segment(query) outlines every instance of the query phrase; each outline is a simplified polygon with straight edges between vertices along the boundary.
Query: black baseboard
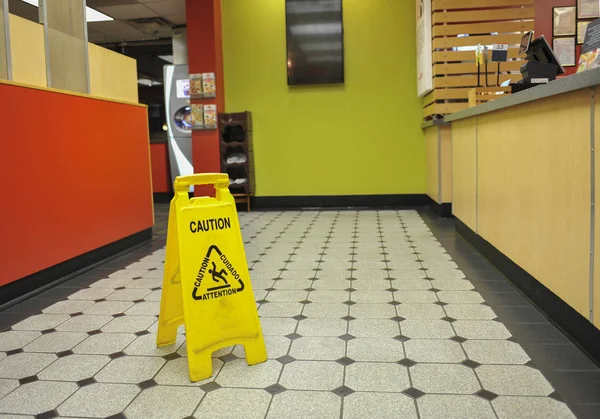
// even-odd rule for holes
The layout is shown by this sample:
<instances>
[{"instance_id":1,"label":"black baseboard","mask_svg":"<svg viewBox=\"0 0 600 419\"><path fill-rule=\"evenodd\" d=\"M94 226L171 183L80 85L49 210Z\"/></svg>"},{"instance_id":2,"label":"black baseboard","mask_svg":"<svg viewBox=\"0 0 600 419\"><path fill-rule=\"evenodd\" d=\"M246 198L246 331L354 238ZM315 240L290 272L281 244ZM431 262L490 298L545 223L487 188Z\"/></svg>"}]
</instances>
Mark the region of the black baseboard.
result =
<instances>
[{"instance_id":1,"label":"black baseboard","mask_svg":"<svg viewBox=\"0 0 600 419\"><path fill-rule=\"evenodd\" d=\"M43 270L0 287L0 306L4 305L36 291L50 287L55 283L61 282L61 279L71 274L142 242L152 239L152 227L101 247Z\"/></svg>"},{"instance_id":2,"label":"black baseboard","mask_svg":"<svg viewBox=\"0 0 600 419\"><path fill-rule=\"evenodd\" d=\"M153 199L154 203L170 203L174 195L172 192L154 192L153 195Z\"/></svg>"},{"instance_id":3,"label":"black baseboard","mask_svg":"<svg viewBox=\"0 0 600 419\"><path fill-rule=\"evenodd\" d=\"M428 205L432 208L435 213L441 217L446 218L448 218L453 217L452 212L452 204L450 203L441 203L441 204L437 202L429 196L427 196L428 200L429 200Z\"/></svg>"},{"instance_id":4,"label":"black baseboard","mask_svg":"<svg viewBox=\"0 0 600 419\"><path fill-rule=\"evenodd\" d=\"M456 231L470 243L512 283L524 293L529 299L534 304L559 328L596 363L600 365L600 331L587 319L570 306L531 275L515 263L505 255L459 220L457 220Z\"/></svg>"},{"instance_id":5,"label":"black baseboard","mask_svg":"<svg viewBox=\"0 0 600 419\"><path fill-rule=\"evenodd\" d=\"M355 195L333 196L264 196L254 197L252 208L258 210L271 210L290 209L313 208L328 208L332 209L341 208L404 208L408 207L413 208L424 206L429 202L427 195L421 194L401 194L397 195Z\"/></svg>"}]
</instances>

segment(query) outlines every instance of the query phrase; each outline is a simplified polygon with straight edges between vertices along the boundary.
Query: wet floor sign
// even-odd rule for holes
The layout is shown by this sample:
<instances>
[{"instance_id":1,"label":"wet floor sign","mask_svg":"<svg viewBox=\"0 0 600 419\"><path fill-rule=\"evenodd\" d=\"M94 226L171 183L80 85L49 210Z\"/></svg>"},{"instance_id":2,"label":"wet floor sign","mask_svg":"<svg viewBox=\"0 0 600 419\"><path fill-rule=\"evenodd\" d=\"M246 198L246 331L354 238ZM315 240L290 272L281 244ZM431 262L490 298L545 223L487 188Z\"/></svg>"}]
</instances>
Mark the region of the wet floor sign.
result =
<instances>
[{"instance_id":1,"label":"wet floor sign","mask_svg":"<svg viewBox=\"0 0 600 419\"><path fill-rule=\"evenodd\" d=\"M229 191L229 179L227 174L197 174L192 176L178 177L175 182L175 195L170 205L168 227L166 256L157 340L158 347L175 343L178 325L185 325L190 380L195 382L212 376L212 353L220 348L240 344L244 346L247 363L252 365L266 361L267 355L250 280L234 198ZM216 191L216 198L204 197L189 199L188 192L191 185L213 184Z\"/></svg>"}]
</instances>

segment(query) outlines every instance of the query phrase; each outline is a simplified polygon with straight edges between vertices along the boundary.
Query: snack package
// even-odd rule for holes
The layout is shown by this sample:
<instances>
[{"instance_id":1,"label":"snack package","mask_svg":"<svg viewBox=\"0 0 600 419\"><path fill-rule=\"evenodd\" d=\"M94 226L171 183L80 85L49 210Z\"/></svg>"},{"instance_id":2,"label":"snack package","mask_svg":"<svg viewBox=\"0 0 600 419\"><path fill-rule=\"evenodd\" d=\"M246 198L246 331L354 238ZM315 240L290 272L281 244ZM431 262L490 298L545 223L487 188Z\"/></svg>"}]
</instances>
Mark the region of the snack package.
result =
<instances>
[{"instance_id":1,"label":"snack package","mask_svg":"<svg viewBox=\"0 0 600 419\"><path fill-rule=\"evenodd\" d=\"M201 104L191 104L191 116L192 128L197 127L202 127L204 124L204 106Z\"/></svg>"},{"instance_id":2,"label":"snack package","mask_svg":"<svg viewBox=\"0 0 600 419\"><path fill-rule=\"evenodd\" d=\"M217 112L217 106L215 105L204 105L204 125L207 126L216 126Z\"/></svg>"},{"instance_id":3,"label":"snack package","mask_svg":"<svg viewBox=\"0 0 600 419\"><path fill-rule=\"evenodd\" d=\"M203 91L203 87L202 74L198 73L199 74L190 74L189 76L190 92L191 96L198 96L202 95Z\"/></svg>"},{"instance_id":4,"label":"snack package","mask_svg":"<svg viewBox=\"0 0 600 419\"><path fill-rule=\"evenodd\" d=\"M596 49L589 52L580 55L577 72L578 73L594 69L600 67L600 60L599 49Z\"/></svg>"},{"instance_id":5,"label":"snack package","mask_svg":"<svg viewBox=\"0 0 600 419\"><path fill-rule=\"evenodd\" d=\"M202 85L204 95L209 96L213 96L216 94L216 90L215 73L203 73L202 76Z\"/></svg>"}]
</instances>

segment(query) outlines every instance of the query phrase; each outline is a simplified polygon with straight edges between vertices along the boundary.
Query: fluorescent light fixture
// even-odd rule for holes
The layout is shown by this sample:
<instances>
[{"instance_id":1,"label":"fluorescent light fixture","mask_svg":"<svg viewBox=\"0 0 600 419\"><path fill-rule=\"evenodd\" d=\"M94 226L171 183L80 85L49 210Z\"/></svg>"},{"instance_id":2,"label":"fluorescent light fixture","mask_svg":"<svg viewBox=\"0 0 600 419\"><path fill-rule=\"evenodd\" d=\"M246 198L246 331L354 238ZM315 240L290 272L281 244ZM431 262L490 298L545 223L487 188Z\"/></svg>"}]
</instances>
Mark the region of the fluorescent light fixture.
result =
<instances>
[{"instance_id":1,"label":"fluorescent light fixture","mask_svg":"<svg viewBox=\"0 0 600 419\"><path fill-rule=\"evenodd\" d=\"M331 23L325 23L303 24L294 25L290 26L290 30L294 36L305 35L319 35L338 34L342 32L342 26L341 22L333 22Z\"/></svg>"},{"instance_id":2,"label":"fluorescent light fixture","mask_svg":"<svg viewBox=\"0 0 600 419\"><path fill-rule=\"evenodd\" d=\"M115 19L103 13L91 8L86 6L86 22L90 22L111 21ZM39 7L39 0L21 0L35 7Z\"/></svg>"}]
</instances>

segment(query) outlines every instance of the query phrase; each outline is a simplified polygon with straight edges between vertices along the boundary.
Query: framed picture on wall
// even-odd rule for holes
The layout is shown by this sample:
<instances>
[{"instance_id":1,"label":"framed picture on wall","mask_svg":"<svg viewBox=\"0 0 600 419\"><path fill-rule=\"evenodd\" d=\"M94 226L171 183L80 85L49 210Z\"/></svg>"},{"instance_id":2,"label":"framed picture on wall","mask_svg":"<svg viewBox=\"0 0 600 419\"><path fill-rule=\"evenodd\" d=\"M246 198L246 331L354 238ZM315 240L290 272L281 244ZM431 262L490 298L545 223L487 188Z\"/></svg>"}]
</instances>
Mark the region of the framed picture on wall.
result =
<instances>
[{"instance_id":1,"label":"framed picture on wall","mask_svg":"<svg viewBox=\"0 0 600 419\"><path fill-rule=\"evenodd\" d=\"M553 7L553 36L572 36L576 35L576 6L572 6L568 7Z\"/></svg>"},{"instance_id":2,"label":"framed picture on wall","mask_svg":"<svg viewBox=\"0 0 600 419\"><path fill-rule=\"evenodd\" d=\"M597 0L577 0L577 19L591 19L600 17L600 2Z\"/></svg>"},{"instance_id":3,"label":"framed picture on wall","mask_svg":"<svg viewBox=\"0 0 600 419\"><path fill-rule=\"evenodd\" d=\"M588 25L591 21L578 21L577 24L577 44L579 45L583 44L585 37L586 30Z\"/></svg>"},{"instance_id":4,"label":"framed picture on wall","mask_svg":"<svg viewBox=\"0 0 600 419\"><path fill-rule=\"evenodd\" d=\"M576 60L576 47L575 49L576 42L575 37L569 37L565 38L553 38L553 49L556 56L563 67L570 67L576 65L575 58Z\"/></svg>"}]
</instances>

